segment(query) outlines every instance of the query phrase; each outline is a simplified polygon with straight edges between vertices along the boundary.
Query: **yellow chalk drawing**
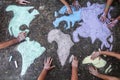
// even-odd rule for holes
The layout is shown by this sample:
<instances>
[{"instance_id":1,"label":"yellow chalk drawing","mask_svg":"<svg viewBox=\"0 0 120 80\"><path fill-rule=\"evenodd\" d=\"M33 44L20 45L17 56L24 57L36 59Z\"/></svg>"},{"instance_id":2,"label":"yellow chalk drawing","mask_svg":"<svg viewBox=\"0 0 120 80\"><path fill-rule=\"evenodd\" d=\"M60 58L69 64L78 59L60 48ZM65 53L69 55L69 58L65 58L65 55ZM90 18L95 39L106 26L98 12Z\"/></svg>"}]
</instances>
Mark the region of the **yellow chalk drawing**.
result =
<instances>
[{"instance_id":1,"label":"yellow chalk drawing","mask_svg":"<svg viewBox=\"0 0 120 80\"><path fill-rule=\"evenodd\" d=\"M107 62L101 58L99 57L93 60L91 59L91 55L86 57L85 57L83 61L82 60L82 64L88 64L92 63L95 67L100 68L104 67L105 66Z\"/></svg>"}]
</instances>

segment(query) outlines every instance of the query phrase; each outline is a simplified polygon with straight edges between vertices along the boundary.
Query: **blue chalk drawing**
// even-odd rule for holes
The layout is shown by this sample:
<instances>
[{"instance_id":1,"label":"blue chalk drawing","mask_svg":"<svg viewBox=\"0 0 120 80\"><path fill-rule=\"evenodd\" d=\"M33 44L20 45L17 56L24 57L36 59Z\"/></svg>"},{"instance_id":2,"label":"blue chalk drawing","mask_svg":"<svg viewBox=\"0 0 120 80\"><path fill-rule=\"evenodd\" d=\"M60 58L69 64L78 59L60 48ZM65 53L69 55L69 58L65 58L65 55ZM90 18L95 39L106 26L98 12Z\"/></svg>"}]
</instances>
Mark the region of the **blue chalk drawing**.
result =
<instances>
[{"instance_id":1,"label":"blue chalk drawing","mask_svg":"<svg viewBox=\"0 0 120 80\"><path fill-rule=\"evenodd\" d=\"M31 21L36 17L34 16L39 14L39 13L36 9L33 9L34 7L30 6L32 7L25 7L13 5L11 5L7 7L6 10L7 11L13 11L13 13L14 15L9 24L8 30L9 30L10 35L14 35L12 36L17 37L20 32L22 32L20 29L21 26L24 25L26 25L29 29L29 25ZM29 30L27 29L23 31L29 32ZM31 12L29 12L30 9L32 9L34 10Z\"/></svg>"},{"instance_id":2,"label":"blue chalk drawing","mask_svg":"<svg viewBox=\"0 0 120 80\"><path fill-rule=\"evenodd\" d=\"M73 28L75 23L76 22L81 20L81 10L80 8L77 12L76 9L72 6L71 6L73 13L68 15L68 16L65 15L61 17L56 18L54 22L53 20L53 24L55 28L59 26L60 22L65 21L66 21L67 25L67 26L63 28L68 29L69 29L71 25L70 25L71 23ZM64 6L59 10L59 14L65 14L66 10L67 10L66 6Z\"/></svg>"},{"instance_id":3,"label":"blue chalk drawing","mask_svg":"<svg viewBox=\"0 0 120 80\"><path fill-rule=\"evenodd\" d=\"M82 10L82 11L81 15L82 13L82 17L83 23L82 21L81 26L76 29L73 33L73 38L74 42L78 42L80 41L79 36L84 37L82 38L86 38L90 37L92 41L92 45L94 43L96 39L98 39L102 42L101 47L102 50L105 45L106 48L110 48L110 43L108 43L108 39L111 35L112 37L112 34L110 30L108 28L106 23L103 23L99 20L98 15L102 13L104 9L105 5L101 4L94 3L96 4L92 4L90 7L90 3L87 7L83 7ZM112 38L111 36L111 44L112 42L113 36Z\"/></svg>"},{"instance_id":4,"label":"blue chalk drawing","mask_svg":"<svg viewBox=\"0 0 120 80\"><path fill-rule=\"evenodd\" d=\"M26 39L27 40L22 43L18 45L17 49L20 53L22 56L22 68L21 75L24 75L28 67L33 63L35 59L42 55L43 53L46 49L43 47L41 47L41 46L38 42L34 41L30 41L30 38L26 38Z\"/></svg>"}]
</instances>

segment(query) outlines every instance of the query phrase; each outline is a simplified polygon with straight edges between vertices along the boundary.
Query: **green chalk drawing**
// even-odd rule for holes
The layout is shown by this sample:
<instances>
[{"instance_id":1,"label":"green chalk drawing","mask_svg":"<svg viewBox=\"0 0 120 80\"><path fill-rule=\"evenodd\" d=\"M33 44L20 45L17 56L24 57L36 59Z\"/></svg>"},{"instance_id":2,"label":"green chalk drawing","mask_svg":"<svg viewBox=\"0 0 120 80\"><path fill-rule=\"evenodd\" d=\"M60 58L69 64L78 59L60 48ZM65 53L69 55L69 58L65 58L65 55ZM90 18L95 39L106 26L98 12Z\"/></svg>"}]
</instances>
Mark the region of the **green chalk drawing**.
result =
<instances>
[{"instance_id":1,"label":"green chalk drawing","mask_svg":"<svg viewBox=\"0 0 120 80\"><path fill-rule=\"evenodd\" d=\"M6 9L6 11L13 11L13 13L14 15L9 24L9 28L8 28L10 35L14 35L12 36L17 37L20 32L22 32L22 30L20 30L20 28L22 25L26 25L29 29L29 25L31 21L36 17L34 16L39 14L39 12L35 9L33 8L35 7L29 6L31 7L26 7L13 5L9 5ZM29 32L29 30L27 29L23 30ZM32 12L29 12L29 10L30 10L33 9Z\"/></svg>"},{"instance_id":2,"label":"green chalk drawing","mask_svg":"<svg viewBox=\"0 0 120 80\"><path fill-rule=\"evenodd\" d=\"M105 73L109 73L109 71L113 70L111 69L112 65L109 65L107 69L106 68Z\"/></svg>"},{"instance_id":3,"label":"green chalk drawing","mask_svg":"<svg viewBox=\"0 0 120 80\"><path fill-rule=\"evenodd\" d=\"M92 61L91 56L92 55L88 56L85 58L84 59L82 62L82 64L87 64L92 63L95 67L100 68L104 67L105 66L107 62L101 58L99 57L93 60Z\"/></svg>"},{"instance_id":4,"label":"green chalk drawing","mask_svg":"<svg viewBox=\"0 0 120 80\"><path fill-rule=\"evenodd\" d=\"M25 42L24 42L19 45L18 44L17 50L19 51L22 56L22 68L21 75L24 75L27 69L30 65L31 64L32 64L35 59L42 55L42 53L46 50L43 46L42 48L41 46L38 42L34 41L30 41L30 38L27 37Z\"/></svg>"}]
</instances>

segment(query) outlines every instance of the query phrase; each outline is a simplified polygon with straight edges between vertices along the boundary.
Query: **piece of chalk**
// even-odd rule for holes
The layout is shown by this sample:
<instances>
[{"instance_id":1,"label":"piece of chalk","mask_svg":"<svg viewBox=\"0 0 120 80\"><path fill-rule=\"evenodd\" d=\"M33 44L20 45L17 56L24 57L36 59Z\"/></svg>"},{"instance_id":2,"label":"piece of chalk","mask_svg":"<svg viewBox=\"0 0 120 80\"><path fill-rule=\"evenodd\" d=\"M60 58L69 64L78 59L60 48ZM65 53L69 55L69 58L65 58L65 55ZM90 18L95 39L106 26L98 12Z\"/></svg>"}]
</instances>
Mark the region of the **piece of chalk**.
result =
<instances>
[{"instance_id":1,"label":"piece of chalk","mask_svg":"<svg viewBox=\"0 0 120 80\"><path fill-rule=\"evenodd\" d=\"M100 47L98 50L99 51L101 51Z\"/></svg>"},{"instance_id":2,"label":"piece of chalk","mask_svg":"<svg viewBox=\"0 0 120 80\"><path fill-rule=\"evenodd\" d=\"M9 63L12 59L12 56L10 56L9 61Z\"/></svg>"},{"instance_id":3,"label":"piece of chalk","mask_svg":"<svg viewBox=\"0 0 120 80\"><path fill-rule=\"evenodd\" d=\"M70 60L69 58L69 63L71 63L74 57L74 55L71 55Z\"/></svg>"},{"instance_id":4,"label":"piece of chalk","mask_svg":"<svg viewBox=\"0 0 120 80\"><path fill-rule=\"evenodd\" d=\"M56 10L54 13L55 18L56 17L58 17L58 12Z\"/></svg>"},{"instance_id":5,"label":"piece of chalk","mask_svg":"<svg viewBox=\"0 0 120 80\"><path fill-rule=\"evenodd\" d=\"M18 69L17 61L14 61L16 69L17 67Z\"/></svg>"}]
</instances>

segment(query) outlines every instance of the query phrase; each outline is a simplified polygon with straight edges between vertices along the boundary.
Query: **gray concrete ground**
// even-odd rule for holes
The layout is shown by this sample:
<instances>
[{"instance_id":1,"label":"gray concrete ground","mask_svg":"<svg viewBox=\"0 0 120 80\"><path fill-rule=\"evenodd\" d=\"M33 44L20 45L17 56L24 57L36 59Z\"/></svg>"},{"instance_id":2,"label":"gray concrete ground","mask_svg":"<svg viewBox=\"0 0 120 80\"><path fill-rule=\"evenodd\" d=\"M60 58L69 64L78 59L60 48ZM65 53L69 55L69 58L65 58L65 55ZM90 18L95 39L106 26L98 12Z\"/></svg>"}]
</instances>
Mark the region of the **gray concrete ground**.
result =
<instances>
[{"instance_id":1,"label":"gray concrete ground","mask_svg":"<svg viewBox=\"0 0 120 80\"><path fill-rule=\"evenodd\" d=\"M56 53L57 49L57 45L55 42L52 44L48 43L47 38L48 32L54 29L52 22L55 19L53 15L55 10L61 9L60 8L64 5L58 0L30 0L31 2L31 4L25 6L33 5L36 9L38 9L40 13L40 15L38 16L31 22L30 27L31 32L30 32L28 36L32 39L33 39L41 43L41 45L46 47L47 49L42 56L41 56L35 60L33 64L31 64L27 71L25 75L21 77L20 75L21 69L22 60L20 55L19 52L15 51L15 47L18 45L14 45L10 47L0 50L0 80L36 80L38 76L41 71L43 66L43 62L44 58L48 56L52 56L54 60L53 63L54 65L55 63L56 68L51 71L48 75L46 79L47 80L70 80L71 72L71 66L68 61L70 60L68 59L64 67L61 66L59 61L58 56ZM94 50L97 50L100 46L101 42L98 40L97 39L93 45L92 46L90 38L84 39L83 37L79 43L75 43L75 44L71 49L70 54L73 54L77 56L79 60L79 70L78 77L79 75L79 80L99 80L99 79L91 75L88 71L88 66L86 65L82 65L82 60ZM1 0L0 3L0 42L2 42L14 38L9 35L8 29L7 27L12 16L13 16L11 12L8 13L4 11L6 7L11 4L17 4L13 2L15 1L14 0ZM105 60L109 62L107 63L110 64L112 63L112 67L113 69L109 74L109 75L113 75L119 77L120 77L120 60L110 57L106 57ZM113 51L118 52L120 52L120 24L119 24L115 27L114 27L112 31L114 36L113 49ZM68 30L63 29L62 24L61 24L59 28L65 33L69 34L71 35L73 31L74 31L76 27L72 28ZM112 12L112 16L116 16L118 13L120 7L117 6L115 12ZM88 0L81 0L81 2L80 0L81 6L86 6L86 3ZM88 1L91 1L93 3L98 1L100 3L104 3L103 0L90 0ZM15 68L14 64L14 60L18 61L18 68ZM43 10L39 10L39 5L40 6L45 6L45 9ZM8 61L10 55L14 56L11 62ZM102 73L107 67L106 65L106 68L101 69L100 72Z\"/></svg>"}]
</instances>

